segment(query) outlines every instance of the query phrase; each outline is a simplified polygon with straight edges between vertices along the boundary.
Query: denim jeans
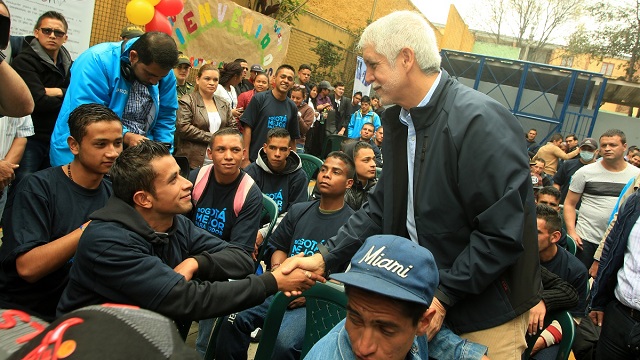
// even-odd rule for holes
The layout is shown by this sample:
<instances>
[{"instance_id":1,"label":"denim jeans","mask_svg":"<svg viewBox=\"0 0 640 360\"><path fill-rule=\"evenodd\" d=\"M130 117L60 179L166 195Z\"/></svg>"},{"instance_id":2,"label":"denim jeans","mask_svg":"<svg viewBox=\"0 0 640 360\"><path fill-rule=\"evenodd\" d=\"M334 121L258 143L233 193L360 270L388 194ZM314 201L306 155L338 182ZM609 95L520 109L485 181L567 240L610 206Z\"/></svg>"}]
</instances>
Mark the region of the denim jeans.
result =
<instances>
[{"instance_id":1,"label":"denim jeans","mask_svg":"<svg viewBox=\"0 0 640 360\"><path fill-rule=\"evenodd\" d=\"M22 158L18 168L15 171L15 178L10 187L9 192L13 191L20 181L29 175L40 170L50 168L49 151L50 144L32 138L28 138Z\"/></svg>"},{"instance_id":2,"label":"denim jeans","mask_svg":"<svg viewBox=\"0 0 640 360\"><path fill-rule=\"evenodd\" d=\"M198 324L198 333L196 341L196 351L204 358L209 341L210 336L213 329L213 326L215 319L208 319L204 320L200 320Z\"/></svg>"},{"instance_id":3,"label":"denim jeans","mask_svg":"<svg viewBox=\"0 0 640 360\"><path fill-rule=\"evenodd\" d=\"M605 314L601 333L596 350L596 359L636 359L640 358L640 322L633 319L624 311L622 306L616 299L607 305L603 314Z\"/></svg>"},{"instance_id":4,"label":"denim jeans","mask_svg":"<svg viewBox=\"0 0 640 360\"><path fill-rule=\"evenodd\" d=\"M273 295L265 300L262 304L224 318L217 340L215 359L219 360L232 359L240 360L238 359L246 360L250 341L250 335L256 328L263 327L265 317L272 300ZM299 359L301 352L305 331L306 319L306 311L304 307L286 311L279 332L274 351L274 358L281 359Z\"/></svg>"}]
</instances>

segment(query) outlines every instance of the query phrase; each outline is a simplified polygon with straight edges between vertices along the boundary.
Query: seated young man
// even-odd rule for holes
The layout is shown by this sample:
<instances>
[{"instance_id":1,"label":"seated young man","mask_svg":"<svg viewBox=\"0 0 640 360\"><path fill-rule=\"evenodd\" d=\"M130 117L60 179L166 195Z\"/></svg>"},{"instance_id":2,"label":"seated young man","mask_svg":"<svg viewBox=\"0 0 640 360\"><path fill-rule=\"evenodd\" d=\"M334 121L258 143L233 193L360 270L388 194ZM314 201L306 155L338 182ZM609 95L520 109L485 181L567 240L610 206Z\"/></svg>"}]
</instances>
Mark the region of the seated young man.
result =
<instances>
[{"instance_id":1,"label":"seated young man","mask_svg":"<svg viewBox=\"0 0 640 360\"><path fill-rule=\"evenodd\" d=\"M263 193L273 199L278 206L279 216L278 223L293 203L308 201L308 181L301 164L301 159L291 147L291 138L288 131L283 128L272 128L267 133L267 139L258 153L257 160L244 169L255 181ZM267 232L268 225L259 230L255 245L260 246Z\"/></svg>"},{"instance_id":2,"label":"seated young man","mask_svg":"<svg viewBox=\"0 0 640 360\"><path fill-rule=\"evenodd\" d=\"M271 237L269 246L276 249L271 257L271 270L275 271L286 258L301 253L311 255L318 251L318 243L323 243L336 234L339 229L354 212L349 206L345 206L344 199L345 192L353 183L354 164L343 152L331 152L318 172L318 189L322 195L321 200L294 204ZM268 298L263 304L230 316L223 321L216 348L216 359L246 359L251 333L256 328L262 326L272 298ZM305 330L305 319L304 298L298 298L290 304L290 310L285 314L279 334L275 352L279 359L299 359Z\"/></svg>"},{"instance_id":3,"label":"seated young man","mask_svg":"<svg viewBox=\"0 0 640 360\"><path fill-rule=\"evenodd\" d=\"M374 135L374 128L373 124L369 123L364 123L360 131L360 138L357 140L370 144L375 156L374 159L376 167L382 167L383 165L382 160L382 156L380 148L378 147L373 139Z\"/></svg>"},{"instance_id":4,"label":"seated young man","mask_svg":"<svg viewBox=\"0 0 640 360\"><path fill-rule=\"evenodd\" d=\"M487 347L464 340L445 327L440 330L431 341L427 341L426 331L435 313L435 309L428 309L438 285L439 274L435 261L431 252L408 239L392 235L376 235L368 238L354 256L347 272L334 274L330 277L345 284L345 291L348 298L346 319L337 325L310 350L305 359L348 359L379 358L399 360L404 359L486 359Z\"/></svg>"},{"instance_id":5,"label":"seated young man","mask_svg":"<svg viewBox=\"0 0 640 360\"><path fill-rule=\"evenodd\" d=\"M194 205L190 218L195 225L219 237L223 240L240 247L249 254L253 252L256 239L256 234L259 228L262 209L262 195L260 190L253 179L239 168L246 154L241 132L234 128L222 128L213 134L207 154L213 163L191 172L190 179L194 185L192 192L192 201ZM213 319L199 321L198 336L196 343L196 348L200 354L204 356L213 325Z\"/></svg>"},{"instance_id":6,"label":"seated young man","mask_svg":"<svg viewBox=\"0 0 640 360\"><path fill-rule=\"evenodd\" d=\"M111 171L114 195L105 207L91 215L92 221L80 240L68 284L64 291L57 308L58 315L86 306L107 302L133 305L157 312L175 320L199 320L223 315L259 304L279 290L304 290L321 278L303 270L285 276L277 270L260 276L246 275L253 272L253 262L245 250L229 244L197 226L181 214L186 213L192 209L191 194L192 184L180 175L180 168L163 143L144 141L125 150L115 162ZM191 281L195 276L203 281ZM229 279L243 279L236 281L226 281Z\"/></svg>"},{"instance_id":7,"label":"seated young man","mask_svg":"<svg viewBox=\"0 0 640 360\"><path fill-rule=\"evenodd\" d=\"M70 132L67 142L74 158L71 163L37 172L25 178L7 202L4 215L4 237L0 253L0 307L20 309L50 321L55 317L56 306L66 284L80 236L89 222L89 215L105 205L112 192L110 182L103 179L122 150L122 126L119 117L104 105L86 104L78 107L70 115L68 121Z\"/></svg>"}]
</instances>

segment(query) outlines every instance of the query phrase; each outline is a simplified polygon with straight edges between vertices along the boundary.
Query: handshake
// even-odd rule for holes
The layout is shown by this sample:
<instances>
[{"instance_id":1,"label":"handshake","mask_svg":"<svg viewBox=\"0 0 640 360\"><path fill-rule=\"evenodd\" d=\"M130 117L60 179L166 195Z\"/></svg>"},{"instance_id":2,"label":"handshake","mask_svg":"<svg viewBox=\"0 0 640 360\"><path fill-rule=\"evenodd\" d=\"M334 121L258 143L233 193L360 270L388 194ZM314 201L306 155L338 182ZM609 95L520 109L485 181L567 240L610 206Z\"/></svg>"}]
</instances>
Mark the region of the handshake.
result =
<instances>
[{"instance_id":1,"label":"handshake","mask_svg":"<svg viewBox=\"0 0 640 360\"><path fill-rule=\"evenodd\" d=\"M272 274L276 279L278 286L278 290L283 292L288 296L293 296L300 295L305 290L314 285L316 281L326 282L326 279L322 276L324 273L324 261L321 255L317 254L307 257L301 254L288 258L279 266L272 270Z\"/></svg>"}]
</instances>

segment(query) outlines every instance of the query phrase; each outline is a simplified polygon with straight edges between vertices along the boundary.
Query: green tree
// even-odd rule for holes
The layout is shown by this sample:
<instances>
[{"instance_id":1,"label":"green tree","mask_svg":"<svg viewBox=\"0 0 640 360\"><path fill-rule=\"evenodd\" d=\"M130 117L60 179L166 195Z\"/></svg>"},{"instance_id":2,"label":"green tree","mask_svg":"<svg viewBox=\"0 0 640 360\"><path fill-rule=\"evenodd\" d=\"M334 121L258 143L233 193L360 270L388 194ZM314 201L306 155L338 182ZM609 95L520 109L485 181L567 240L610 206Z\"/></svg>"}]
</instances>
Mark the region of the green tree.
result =
<instances>
[{"instance_id":1,"label":"green tree","mask_svg":"<svg viewBox=\"0 0 640 360\"><path fill-rule=\"evenodd\" d=\"M327 41L323 40L319 40L314 48L310 49L318 56L318 63L313 63L309 65L312 67L312 81L317 82L324 80L328 80L332 83L343 75L342 73L336 75L335 70L336 66L340 64L344 58L342 49Z\"/></svg>"},{"instance_id":2,"label":"green tree","mask_svg":"<svg viewBox=\"0 0 640 360\"><path fill-rule=\"evenodd\" d=\"M617 4L602 2L597 3L589 7L588 10L595 23L600 25L594 30L587 30L583 27L578 28L570 37L567 52L574 54L588 54L601 60L606 57L617 58L630 58L625 71L625 81L637 81L636 75L640 53L640 1L627 1Z\"/></svg>"}]
</instances>

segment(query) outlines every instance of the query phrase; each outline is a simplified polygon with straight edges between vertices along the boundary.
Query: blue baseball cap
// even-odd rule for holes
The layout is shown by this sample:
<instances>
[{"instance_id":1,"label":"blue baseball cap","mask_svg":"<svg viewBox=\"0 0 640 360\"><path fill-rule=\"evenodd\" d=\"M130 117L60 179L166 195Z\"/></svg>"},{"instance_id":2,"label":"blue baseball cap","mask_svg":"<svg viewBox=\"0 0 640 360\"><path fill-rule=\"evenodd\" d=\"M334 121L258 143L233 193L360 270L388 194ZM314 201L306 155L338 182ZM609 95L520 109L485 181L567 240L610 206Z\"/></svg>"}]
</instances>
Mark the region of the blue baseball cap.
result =
<instances>
[{"instance_id":1,"label":"blue baseball cap","mask_svg":"<svg viewBox=\"0 0 640 360\"><path fill-rule=\"evenodd\" d=\"M375 235L367 239L351 260L350 265L346 272L334 274L330 277L345 284L396 299L414 302L429 306L439 283L439 275L437 266L431 252L425 248L404 237L392 235Z\"/></svg>"}]
</instances>

